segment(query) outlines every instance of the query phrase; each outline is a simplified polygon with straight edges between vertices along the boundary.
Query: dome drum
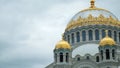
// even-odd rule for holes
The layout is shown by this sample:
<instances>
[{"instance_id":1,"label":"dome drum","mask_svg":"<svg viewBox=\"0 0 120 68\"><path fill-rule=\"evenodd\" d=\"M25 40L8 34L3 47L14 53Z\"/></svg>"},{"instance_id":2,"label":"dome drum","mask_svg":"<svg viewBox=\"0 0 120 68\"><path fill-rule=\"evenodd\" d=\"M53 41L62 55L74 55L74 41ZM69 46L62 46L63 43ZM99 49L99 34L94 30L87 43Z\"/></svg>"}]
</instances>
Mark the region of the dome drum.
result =
<instances>
[{"instance_id":1,"label":"dome drum","mask_svg":"<svg viewBox=\"0 0 120 68\"><path fill-rule=\"evenodd\" d=\"M105 30L108 30L109 36L113 38L116 42L117 44L120 43L119 40L120 42L120 35L119 28L114 26L100 25L91 25L87 26L84 26L78 27L74 29L69 30L71 31L66 31L64 34L65 41L66 39L72 46L72 48L75 48L79 46L80 45L87 43L97 43L98 44L100 40L104 37L105 37ZM72 36L73 34L73 38Z\"/></svg>"}]
</instances>

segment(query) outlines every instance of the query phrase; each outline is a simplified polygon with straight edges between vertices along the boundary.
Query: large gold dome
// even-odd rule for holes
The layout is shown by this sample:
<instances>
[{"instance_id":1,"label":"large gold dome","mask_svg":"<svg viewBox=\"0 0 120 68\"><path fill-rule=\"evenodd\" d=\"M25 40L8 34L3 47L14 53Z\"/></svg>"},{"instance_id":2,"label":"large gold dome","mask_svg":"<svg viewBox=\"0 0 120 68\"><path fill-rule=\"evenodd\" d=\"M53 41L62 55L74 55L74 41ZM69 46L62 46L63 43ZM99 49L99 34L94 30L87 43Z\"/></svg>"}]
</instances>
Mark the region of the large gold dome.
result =
<instances>
[{"instance_id":1,"label":"large gold dome","mask_svg":"<svg viewBox=\"0 0 120 68\"><path fill-rule=\"evenodd\" d=\"M66 41L62 39L62 40L57 43L55 47L55 49L61 49L59 48L67 49L71 49L71 48L70 44Z\"/></svg>"},{"instance_id":2,"label":"large gold dome","mask_svg":"<svg viewBox=\"0 0 120 68\"><path fill-rule=\"evenodd\" d=\"M98 24L103 25L109 25L116 26L120 27L120 24L116 16L109 11L105 9L99 8L97 8L94 4L94 0L91 0L91 6L87 9L85 9L79 12L71 19L66 28L66 30L72 29L78 27L89 25L100 25Z\"/></svg>"}]
</instances>

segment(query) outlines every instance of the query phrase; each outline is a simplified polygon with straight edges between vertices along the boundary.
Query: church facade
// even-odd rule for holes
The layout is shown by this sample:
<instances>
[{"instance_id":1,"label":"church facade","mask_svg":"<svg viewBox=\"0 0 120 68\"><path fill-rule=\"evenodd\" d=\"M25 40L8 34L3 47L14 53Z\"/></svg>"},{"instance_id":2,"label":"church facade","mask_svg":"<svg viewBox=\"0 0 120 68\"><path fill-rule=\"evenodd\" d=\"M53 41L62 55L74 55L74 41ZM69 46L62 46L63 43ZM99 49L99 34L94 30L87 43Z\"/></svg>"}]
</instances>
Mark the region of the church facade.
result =
<instances>
[{"instance_id":1,"label":"church facade","mask_svg":"<svg viewBox=\"0 0 120 68\"><path fill-rule=\"evenodd\" d=\"M113 14L109 11L105 9L95 7L95 2L96 1L92 0L90 2L90 7L79 12L71 19L67 26L63 35L62 40L57 43L54 50L53 49L54 55L54 62L49 65L45 67L47 68L119 68L120 64L120 22L114 14ZM93 56L90 52L94 52ZM96 49L96 51L93 50Z\"/></svg>"}]
</instances>

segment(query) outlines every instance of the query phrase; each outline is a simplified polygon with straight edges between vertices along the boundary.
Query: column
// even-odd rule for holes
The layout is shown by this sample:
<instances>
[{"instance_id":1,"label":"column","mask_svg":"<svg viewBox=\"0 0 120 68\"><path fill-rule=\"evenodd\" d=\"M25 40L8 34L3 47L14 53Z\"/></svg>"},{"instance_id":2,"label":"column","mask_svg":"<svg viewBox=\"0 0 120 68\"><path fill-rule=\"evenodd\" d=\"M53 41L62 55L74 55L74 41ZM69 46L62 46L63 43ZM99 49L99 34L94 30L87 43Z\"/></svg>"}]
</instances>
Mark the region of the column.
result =
<instances>
[{"instance_id":1,"label":"column","mask_svg":"<svg viewBox=\"0 0 120 68\"><path fill-rule=\"evenodd\" d=\"M99 38L101 41L102 37L102 30L100 28L99 31L100 35L99 33Z\"/></svg>"},{"instance_id":2,"label":"column","mask_svg":"<svg viewBox=\"0 0 120 68\"><path fill-rule=\"evenodd\" d=\"M66 63L66 53L63 53L63 62Z\"/></svg>"},{"instance_id":3,"label":"column","mask_svg":"<svg viewBox=\"0 0 120 68\"><path fill-rule=\"evenodd\" d=\"M93 41L97 41L95 39L95 30L91 30L93 31Z\"/></svg>"},{"instance_id":4,"label":"column","mask_svg":"<svg viewBox=\"0 0 120 68\"><path fill-rule=\"evenodd\" d=\"M89 41L88 30L84 31L86 32L86 41Z\"/></svg>"},{"instance_id":5,"label":"column","mask_svg":"<svg viewBox=\"0 0 120 68\"><path fill-rule=\"evenodd\" d=\"M76 36L77 31L76 33L75 31L74 36L74 43L78 42L77 41L77 37L76 39L77 34Z\"/></svg>"}]
</instances>

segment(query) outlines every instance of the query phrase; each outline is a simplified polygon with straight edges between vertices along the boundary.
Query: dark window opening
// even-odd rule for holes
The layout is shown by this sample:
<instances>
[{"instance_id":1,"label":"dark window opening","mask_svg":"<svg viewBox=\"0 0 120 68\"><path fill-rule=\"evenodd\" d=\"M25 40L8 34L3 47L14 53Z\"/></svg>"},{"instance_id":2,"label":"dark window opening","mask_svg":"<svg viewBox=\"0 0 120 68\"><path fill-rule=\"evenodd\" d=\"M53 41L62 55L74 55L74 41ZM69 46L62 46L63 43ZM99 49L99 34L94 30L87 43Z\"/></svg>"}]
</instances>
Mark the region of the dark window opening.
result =
<instances>
[{"instance_id":1,"label":"dark window opening","mask_svg":"<svg viewBox=\"0 0 120 68\"><path fill-rule=\"evenodd\" d=\"M57 54L55 54L55 62L57 62Z\"/></svg>"},{"instance_id":2,"label":"dark window opening","mask_svg":"<svg viewBox=\"0 0 120 68\"><path fill-rule=\"evenodd\" d=\"M114 40L117 41L117 34L115 30L114 33Z\"/></svg>"},{"instance_id":3,"label":"dark window opening","mask_svg":"<svg viewBox=\"0 0 120 68\"><path fill-rule=\"evenodd\" d=\"M105 36L105 30L103 28L102 33L102 38L106 37Z\"/></svg>"},{"instance_id":4,"label":"dark window opening","mask_svg":"<svg viewBox=\"0 0 120 68\"><path fill-rule=\"evenodd\" d=\"M89 56L88 56L85 58L89 60Z\"/></svg>"},{"instance_id":5,"label":"dark window opening","mask_svg":"<svg viewBox=\"0 0 120 68\"><path fill-rule=\"evenodd\" d=\"M78 32L77 31L76 36L77 42L80 42L80 33Z\"/></svg>"},{"instance_id":6,"label":"dark window opening","mask_svg":"<svg viewBox=\"0 0 120 68\"><path fill-rule=\"evenodd\" d=\"M77 61L80 61L80 57L79 58L78 56Z\"/></svg>"},{"instance_id":7,"label":"dark window opening","mask_svg":"<svg viewBox=\"0 0 120 68\"><path fill-rule=\"evenodd\" d=\"M70 36L68 34L68 43L70 43Z\"/></svg>"},{"instance_id":8,"label":"dark window opening","mask_svg":"<svg viewBox=\"0 0 120 68\"><path fill-rule=\"evenodd\" d=\"M60 62L63 62L63 53L60 53Z\"/></svg>"},{"instance_id":9,"label":"dark window opening","mask_svg":"<svg viewBox=\"0 0 120 68\"><path fill-rule=\"evenodd\" d=\"M112 52L112 56L114 60L115 58L115 50L113 49Z\"/></svg>"},{"instance_id":10,"label":"dark window opening","mask_svg":"<svg viewBox=\"0 0 120 68\"><path fill-rule=\"evenodd\" d=\"M99 30L97 30L99 29L95 30L95 40L99 40Z\"/></svg>"},{"instance_id":11,"label":"dark window opening","mask_svg":"<svg viewBox=\"0 0 120 68\"><path fill-rule=\"evenodd\" d=\"M111 37L112 37L112 33L111 30L108 30L108 36Z\"/></svg>"},{"instance_id":12,"label":"dark window opening","mask_svg":"<svg viewBox=\"0 0 120 68\"><path fill-rule=\"evenodd\" d=\"M82 41L86 41L86 32L84 31L82 31Z\"/></svg>"},{"instance_id":13,"label":"dark window opening","mask_svg":"<svg viewBox=\"0 0 120 68\"><path fill-rule=\"evenodd\" d=\"M67 52L66 54L66 62L68 62L69 58L69 54Z\"/></svg>"},{"instance_id":14,"label":"dark window opening","mask_svg":"<svg viewBox=\"0 0 120 68\"><path fill-rule=\"evenodd\" d=\"M96 62L99 62L99 56L96 57Z\"/></svg>"},{"instance_id":15,"label":"dark window opening","mask_svg":"<svg viewBox=\"0 0 120 68\"><path fill-rule=\"evenodd\" d=\"M103 51L101 49L101 58L103 61Z\"/></svg>"},{"instance_id":16,"label":"dark window opening","mask_svg":"<svg viewBox=\"0 0 120 68\"><path fill-rule=\"evenodd\" d=\"M89 36L89 40L93 40L93 31L91 30L88 31Z\"/></svg>"},{"instance_id":17,"label":"dark window opening","mask_svg":"<svg viewBox=\"0 0 120 68\"><path fill-rule=\"evenodd\" d=\"M106 59L110 59L110 56L109 49L106 49Z\"/></svg>"},{"instance_id":18,"label":"dark window opening","mask_svg":"<svg viewBox=\"0 0 120 68\"><path fill-rule=\"evenodd\" d=\"M120 41L120 32L119 34L119 43Z\"/></svg>"},{"instance_id":19,"label":"dark window opening","mask_svg":"<svg viewBox=\"0 0 120 68\"><path fill-rule=\"evenodd\" d=\"M71 39L72 37L72 43L74 43L74 34L72 33Z\"/></svg>"}]
</instances>

